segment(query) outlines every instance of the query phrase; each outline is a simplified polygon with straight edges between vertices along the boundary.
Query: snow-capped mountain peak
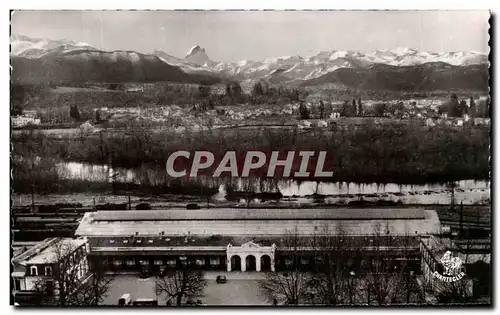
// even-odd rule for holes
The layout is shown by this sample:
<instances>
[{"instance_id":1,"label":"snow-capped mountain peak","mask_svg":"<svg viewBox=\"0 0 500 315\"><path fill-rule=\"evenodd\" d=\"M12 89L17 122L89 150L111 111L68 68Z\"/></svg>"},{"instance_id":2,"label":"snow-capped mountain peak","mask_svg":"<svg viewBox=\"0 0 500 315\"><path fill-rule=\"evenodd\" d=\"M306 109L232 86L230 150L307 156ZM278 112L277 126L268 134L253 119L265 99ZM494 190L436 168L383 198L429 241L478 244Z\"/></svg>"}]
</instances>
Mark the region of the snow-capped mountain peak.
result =
<instances>
[{"instance_id":1,"label":"snow-capped mountain peak","mask_svg":"<svg viewBox=\"0 0 500 315\"><path fill-rule=\"evenodd\" d=\"M209 67L215 64L214 63L214 62L210 60L204 48L200 47L199 45L195 45L188 51L186 56L184 59L189 62L200 66Z\"/></svg>"},{"instance_id":2,"label":"snow-capped mountain peak","mask_svg":"<svg viewBox=\"0 0 500 315\"><path fill-rule=\"evenodd\" d=\"M189 50L184 58L179 58L157 49L151 54L159 58L164 62L170 65L179 67L184 71L190 73L198 72L214 74L218 76L229 77L239 80L257 80L265 78L275 82L287 82L314 79L339 69L351 68L356 69L365 69L381 65L388 65L397 67L421 65L428 63L444 63L454 66L465 66L488 63L487 55L470 51L442 52L427 52L405 47L400 47L392 49L380 49L373 52L360 52L348 50L325 50L306 58L296 55L274 57L261 60L246 60L231 62L211 61L204 47L196 45ZM11 35L11 55L32 59L37 58L45 58L53 56L65 56L69 58L79 53L83 57L99 51L85 43L66 40L37 39L19 35ZM128 53L126 57L133 61L139 59L139 55ZM119 58L118 53L111 53L107 58Z\"/></svg>"},{"instance_id":3,"label":"snow-capped mountain peak","mask_svg":"<svg viewBox=\"0 0 500 315\"><path fill-rule=\"evenodd\" d=\"M191 56L189 55L193 55L199 52L201 52L205 53L205 49L200 47L199 45L196 45L194 46L187 52L186 57Z\"/></svg>"},{"instance_id":4,"label":"snow-capped mountain peak","mask_svg":"<svg viewBox=\"0 0 500 315\"><path fill-rule=\"evenodd\" d=\"M17 56L22 56L28 58L38 58L54 50L61 52L68 52L77 49L94 49L89 44L82 42L76 42L71 40L65 39L56 40L39 38L32 38L21 35L12 35L10 39L11 50L11 54Z\"/></svg>"},{"instance_id":5,"label":"snow-capped mountain peak","mask_svg":"<svg viewBox=\"0 0 500 315\"><path fill-rule=\"evenodd\" d=\"M391 52L399 56L406 55L408 55L418 53L418 51L412 48L406 47L399 47L389 50Z\"/></svg>"}]
</instances>

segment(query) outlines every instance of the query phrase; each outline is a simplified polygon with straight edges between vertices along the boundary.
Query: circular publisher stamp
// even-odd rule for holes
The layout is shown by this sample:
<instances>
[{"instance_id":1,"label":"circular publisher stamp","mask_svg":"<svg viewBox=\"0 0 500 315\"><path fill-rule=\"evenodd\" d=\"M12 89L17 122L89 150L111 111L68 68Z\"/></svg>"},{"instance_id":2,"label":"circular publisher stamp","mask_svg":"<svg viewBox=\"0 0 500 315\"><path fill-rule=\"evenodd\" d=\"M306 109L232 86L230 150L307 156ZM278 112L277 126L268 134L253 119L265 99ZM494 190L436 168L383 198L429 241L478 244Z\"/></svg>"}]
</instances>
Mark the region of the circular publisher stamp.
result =
<instances>
[{"instance_id":1,"label":"circular publisher stamp","mask_svg":"<svg viewBox=\"0 0 500 315\"><path fill-rule=\"evenodd\" d=\"M445 282L453 282L461 280L465 275L462 269L462 261L458 256L453 257L451 251L446 251L440 261L443 266L443 273L441 274L437 271L433 272L433 276L438 279Z\"/></svg>"}]
</instances>

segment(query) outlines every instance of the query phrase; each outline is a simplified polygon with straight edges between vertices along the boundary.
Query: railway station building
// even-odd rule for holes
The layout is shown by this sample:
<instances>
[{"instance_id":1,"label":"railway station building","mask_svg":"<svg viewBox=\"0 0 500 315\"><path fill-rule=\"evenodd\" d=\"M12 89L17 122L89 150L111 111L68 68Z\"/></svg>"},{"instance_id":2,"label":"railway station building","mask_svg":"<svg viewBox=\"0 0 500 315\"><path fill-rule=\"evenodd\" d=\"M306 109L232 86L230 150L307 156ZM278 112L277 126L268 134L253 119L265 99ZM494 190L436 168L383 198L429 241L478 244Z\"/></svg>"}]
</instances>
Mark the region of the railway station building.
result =
<instances>
[{"instance_id":1,"label":"railway station building","mask_svg":"<svg viewBox=\"0 0 500 315\"><path fill-rule=\"evenodd\" d=\"M193 210L180 209L170 210L141 210L88 212L83 217L76 232L77 236L86 238L89 246L89 261L98 260L110 270L117 272L140 269L146 267L156 270L174 269L185 266L207 270L240 271L274 271L285 270L291 266L305 270L312 268L316 261L317 241L336 239L335 244L343 244L359 251L361 257L355 263L358 268L369 266L370 257L377 251L383 250L386 257L396 263L403 258L411 261L416 272L420 271L420 239L441 234L440 222L436 210L416 209L398 209L394 208L374 209L335 208L327 209L262 209L216 208ZM327 250L336 251L334 246Z\"/></svg>"}]
</instances>

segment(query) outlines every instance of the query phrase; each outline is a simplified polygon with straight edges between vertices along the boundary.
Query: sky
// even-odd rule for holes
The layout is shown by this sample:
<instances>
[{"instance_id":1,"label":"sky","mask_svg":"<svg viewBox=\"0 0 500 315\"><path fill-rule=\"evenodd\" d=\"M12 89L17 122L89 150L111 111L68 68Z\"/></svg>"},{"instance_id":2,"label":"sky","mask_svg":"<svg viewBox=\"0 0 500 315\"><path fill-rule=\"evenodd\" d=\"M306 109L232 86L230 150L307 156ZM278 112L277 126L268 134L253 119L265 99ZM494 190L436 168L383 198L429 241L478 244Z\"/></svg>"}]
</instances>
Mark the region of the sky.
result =
<instances>
[{"instance_id":1,"label":"sky","mask_svg":"<svg viewBox=\"0 0 500 315\"><path fill-rule=\"evenodd\" d=\"M68 11L67 11L17 11L11 18L11 30L13 34L37 38L68 39L78 42L84 42L96 48L106 50L132 50L144 53L162 50L176 57L184 57L191 47L198 45L204 48L211 60L218 61L261 60L273 57L297 55L308 57L327 50L348 50L364 52L401 47L408 47L432 52L471 51L488 53L489 11L483 11Z\"/></svg>"}]
</instances>

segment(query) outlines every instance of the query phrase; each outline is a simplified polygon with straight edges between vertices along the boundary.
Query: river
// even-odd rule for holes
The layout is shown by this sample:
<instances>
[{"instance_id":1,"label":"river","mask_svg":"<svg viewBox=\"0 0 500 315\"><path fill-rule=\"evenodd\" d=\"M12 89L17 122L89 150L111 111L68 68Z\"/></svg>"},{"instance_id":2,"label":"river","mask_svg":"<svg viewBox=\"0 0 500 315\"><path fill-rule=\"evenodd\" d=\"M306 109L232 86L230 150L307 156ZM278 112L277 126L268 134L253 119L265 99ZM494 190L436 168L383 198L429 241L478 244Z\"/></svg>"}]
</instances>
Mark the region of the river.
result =
<instances>
[{"instance_id":1,"label":"river","mask_svg":"<svg viewBox=\"0 0 500 315\"><path fill-rule=\"evenodd\" d=\"M417 185L410 185L390 183L369 183L325 182L268 179L262 181L258 179L247 179L213 178L201 177L192 180L202 182L205 187L218 188L219 192L211 198L215 201L226 201L228 186L237 191L249 191L257 193L264 192L280 192L283 196L283 200L299 203L310 203L318 200L317 196L322 195L321 203L346 203L353 200L384 200L398 202L405 204L446 204L450 203L452 192L448 184L432 183ZM58 174L63 179L75 179L100 182L125 182L138 184L161 185L166 182L166 169L143 166L131 169L121 168L113 168L107 165L98 165L74 162L57 163ZM486 204L490 202L490 182L485 180L462 180L454 183L454 198L456 203L473 204Z\"/></svg>"}]
</instances>

